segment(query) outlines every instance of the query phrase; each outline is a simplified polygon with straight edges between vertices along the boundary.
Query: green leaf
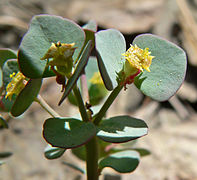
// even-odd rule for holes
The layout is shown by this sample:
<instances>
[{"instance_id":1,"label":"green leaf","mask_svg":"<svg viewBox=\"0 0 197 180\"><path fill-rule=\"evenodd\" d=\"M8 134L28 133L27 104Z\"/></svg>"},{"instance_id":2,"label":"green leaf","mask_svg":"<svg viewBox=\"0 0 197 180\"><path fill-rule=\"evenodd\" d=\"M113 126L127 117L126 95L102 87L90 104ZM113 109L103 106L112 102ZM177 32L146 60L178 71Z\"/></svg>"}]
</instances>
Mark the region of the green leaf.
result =
<instances>
[{"instance_id":1,"label":"green leaf","mask_svg":"<svg viewBox=\"0 0 197 180\"><path fill-rule=\"evenodd\" d=\"M16 60L8 60L8 62L7 60L3 66L3 80L4 88L6 88L7 84L9 84L10 81L11 83L12 78L10 78L10 74L14 73L13 72L17 73L19 70L18 64Z\"/></svg>"},{"instance_id":2,"label":"green leaf","mask_svg":"<svg viewBox=\"0 0 197 180\"><path fill-rule=\"evenodd\" d=\"M42 79L30 79L23 90L20 92L15 101L13 105L11 110L11 114L16 117L20 115L25 112L28 108L33 102L37 96L39 92L42 83Z\"/></svg>"},{"instance_id":3,"label":"green leaf","mask_svg":"<svg viewBox=\"0 0 197 180\"><path fill-rule=\"evenodd\" d=\"M0 159L4 158L8 158L8 157L12 156L13 153L11 152L0 152Z\"/></svg>"},{"instance_id":4,"label":"green leaf","mask_svg":"<svg viewBox=\"0 0 197 180\"><path fill-rule=\"evenodd\" d=\"M107 142L116 143L121 143L129 141L134 140L141 137L146 135L148 131L148 128L146 124L143 120L138 119L128 116L116 116L118 117L113 117L102 121L98 127L97 136L103 140Z\"/></svg>"},{"instance_id":5,"label":"green leaf","mask_svg":"<svg viewBox=\"0 0 197 180\"><path fill-rule=\"evenodd\" d=\"M9 59L16 59L17 57L15 53L10 49L6 48L0 48L0 86L1 88L3 84L2 77L3 79L2 74L2 69L4 62L8 60Z\"/></svg>"},{"instance_id":6,"label":"green leaf","mask_svg":"<svg viewBox=\"0 0 197 180\"><path fill-rule=\"evenodd\" d=\"M83 26L83 29L88 30L92 30L90 31L96 32L97 30L97 24L94 20L90 20L88 23Z\"/></svg>"},{"instance_id":7,"label":"green leaf","mask_svg":"<svg viewBox=\"0 0 197 180\"><path fill-rule=\"evenodd\" d=\"M77 81L79 77L80 76L82 71L83 71L86 64L87 64L88 58L90 54L92 43L92 41L89 41L83 51L79 59L78 65L77 66L74 72L74 73L68 81L65 87L65 89L61 99L60 100L59 104L57 105L59 105L63 102L70 92Z\"/></svg>"},{"instance_id":8,"label":"green leaf","mask_svg":"<svg viewBox=\"0 0 197 180\"><path fill-rule=\"evenodd\" d=\"M1 116L0 117L0 127L2 127L8 129L8 124L6 120Z\"/></svg>"},{"instance_id":9,"label":"green leaf","mask_svg":"<svg viewBox=\"0 0 197 180\"><path fill-rule=\"evenodd\" d=\"M46 141L53 146L67 149L69 148L73 148L78 147L86 143L95 135L96 131L96 129L93 123L89 122L84 122L77 119L71 118L50 118L45 121L45 122L43 126L43 135Z\"/></svg>"},{"instance_id":10,"label":"green leaf","mask_svg":"<svg viewBox=\"0 0 197 180\"><path fill-rule=\"evenodd\" d=\"M0 48L0 67L2 67L5 61L7 61L9 59L16 59L17 58L16 54L13 50L6 48Z\"/></svg>"},{"instance_id":11,"label":"green leaf","mask_svg":"<svg viewBox=\"0 0 197 180\"><path fill-rule=\"evenodd\" d=\"M149 34L145 34L136 37L133 42L133 44L137 44L140 48L144 48L148 47L151 52L151 56L155 56L152 61L150 68L151 72L147 72L145 71L135 78L135 85L146 95L157 101L164 101L168 99L175 94L181 85L185 77L186 69L186 55L184 51L180 48L174 44L157 36Z\"/></svg>"},{"instance_id":12,"label":"green leaf","mask_svg":"<svg viewBox=\"0 0 197 180\"><path fill-rule=\"evenodd\" d=\"M85 34L81 27L75 23L67 19L62 18L57 16L45 15L37 15L39 16L34 16L31 22L30 27L28 31L25 35L23 39L19 48L18 60L20 65L21 71L24 75L30 78L38 78L51 76L53 74L47 70L45 71L47 61L40 60L45 54L50 47L52 43L56 43L59 41L62 43L75 43L76 50L73 56L74 60L77 59L82 48L85 40Z\"/></svg>"},{"instance_id":13,"label":"green leaf","mask_svg":"<svg viewBox=\"0 0 197 180\"><path fill-rule=\"evenodd\" d=\"M49 145L45 148L44 154L47 159L56 159L62 156L66 150L61 148L55 147L53 147Z\"/></svg>"},{"instance_id":14,"label":"green leaf","mask_svg":"<svg viewBox=\"0 0 197 180\"><path fill-rule=\"evenodd\" d=\"M140 160L140 156L139 155L136 151L132 151L128 150L129 151L123 151L109 155L108 157L102 159L99 163L99 167L101 170L106 167L110 167L117 171L117 172L122 173L128 173L132 172L136 169L138 165Z\"/></svg>"},{"instance_id":15,"label":"green leaf","mask_svg":"<svg viewBox=\"0 0 197 180\"><path fill-rule=\"evenodd\" d=\"M105 85L108 90L113 90L117 85L117 73L120 72L123 67L122 55L126 50L126 45L125 40L122 34L118 31L114 29L110 29L106 30L100 31L96 33L96 49L98 53L98 63L100 71L104 81Z\"/></svg>"}]
</instances>

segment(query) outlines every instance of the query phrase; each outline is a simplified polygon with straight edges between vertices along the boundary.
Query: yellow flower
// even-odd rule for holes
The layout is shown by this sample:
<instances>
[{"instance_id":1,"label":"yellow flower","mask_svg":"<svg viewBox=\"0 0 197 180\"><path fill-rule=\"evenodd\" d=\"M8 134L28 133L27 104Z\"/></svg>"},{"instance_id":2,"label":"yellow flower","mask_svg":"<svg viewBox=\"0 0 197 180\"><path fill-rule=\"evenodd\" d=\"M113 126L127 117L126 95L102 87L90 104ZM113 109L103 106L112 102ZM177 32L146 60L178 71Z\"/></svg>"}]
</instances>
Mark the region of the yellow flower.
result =
<instances>
[{"instance_id":1,"label":"yellow flower","mask_svg":"<svg viewBox=\"0 0 197 180\"><path fill-rule=\"evenodd\" d=\"M145 48L144 50L140 48L136 45L135 46L131 45L131 47L126 51L127 52L121 55L125 56L126 61L134 68L139 70L142 71L144 70L142 69L148 70L146 71L150 72L150 69L149 68L152 62L152 59L155 57L150 55L152 53L149 50L149 48Z\"/></svg>"},{"instance_id":2,"label":"yellow flower","mask_svg":"<svg viewBox=\"0 0 197 180\"><path fill-rule=\"evenodd\" d=\"M25 79L26 79L24 75L19 71L16 75L15 71L13 74L10 74L10 78L12 78L11 82L7 85L6 90L6 94L5 98L9 98L9 100L11 100L13 95L15 94L18 95L25 86L27 82Z\"/></svg>"},{"instance_id":3,"label":"yellow flower","mask_svg":"<svg viewBox=\"0 0 197 180\"><path fill-rule=\"evenodd\" d=\"M88 81L91 82L93 84L101 85L105 85L103 83L103 81L99 72L95 72L93 75L93 77Z\"/></svg>"},{"instance_id":4,"label":"yellow flower","mask_svg":"<svg viewBox=\"0 0 197 180\"><path fill-rule=\"evenodd\" d=\"M41 59L42 60L53 58L48 64L49 65L53 66L52 67L56 66L56 68L57 72L68 77L71 74L73 65L73 59L72 57L76 48L77 47L72 47L76 44L74 43L68 44L64 43L60 43L59 41L56 43L52 43L51 47L50 47L46 53Z\"/></svg>"},{"instance_id":5,"label":"yellow flower","mask_svg":"<svg viewBox=\"0 0 197 180\"><path fill-rule=\"evenodd\" d=\"M155 57L150 55L151 53L149 50L149 48L145 48L144 50L140 48L136 45L131 45L131 46L126 52L122 54L125 58L126 61L125 61L123 69L119 74L118 72L119 77L118 78L119 82L124 85L124 86L126 90L126 85L129 84L133 83L135 77L141 72L143 72L144 69L150 72L150 70L149 68L152 62L152 59Z\"/></svg>"}]
</instances>

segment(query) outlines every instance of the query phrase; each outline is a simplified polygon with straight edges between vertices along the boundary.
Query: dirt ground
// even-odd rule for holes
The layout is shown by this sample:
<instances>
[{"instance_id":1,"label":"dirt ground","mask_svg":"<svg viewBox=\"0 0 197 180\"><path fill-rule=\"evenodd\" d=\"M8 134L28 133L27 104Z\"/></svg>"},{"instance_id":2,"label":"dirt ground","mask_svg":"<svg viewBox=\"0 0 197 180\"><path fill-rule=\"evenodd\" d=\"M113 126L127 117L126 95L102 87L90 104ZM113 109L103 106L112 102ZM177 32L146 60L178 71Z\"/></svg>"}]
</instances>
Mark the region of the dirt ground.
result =
<instances>
[{"instance_id":1,"label":"dirt ground","mask_svg":"<svg viewBox=\"0 0 197 180\"><path fill-rule=\"evenodd\" d=\"M97 21L100 29L111 28L115 28L121 31L125 36L128 43L138 34L148 32L159 35L177 44L186 50L188 58L188 69L185 82L177 94L168 101L160 103L145 97L132 85L127 91L123 91L108 112L108 116L122 115L127 114L135 117L144 119L149 127L149 131L148 135L138 140L136 146L146 148L151 151L151 155L142 158L139 167L131 174L127 174L121 175L109 168L105 169L101 178L107 180L107 174L111 174L111 180L121 179L122 180L197 180L197 92L196 88L197 84L196 78L197 74L197 27L196 23L197 13L197 0L121 0L58 0L54 1L50 0L46 1L42 0L0 0L0 47L17 49L21 39L28 27L28 23L34 14L53 14L72 19L82 25L92 18ZM47 160L44 156L43 152L47 144L42 136L42 127L44 120L50 117L46 112L42 110L38 104L33 103L29 110L17 119L9 119L9 130L0 130L0 151L10 151L14 153L0 168L0 180L85 180L85 177L76 171L62 164L62 161L72 162L76 162L80 167L85 168L85 164L74 156L68 150L61 159L53 160ZM46 79L41 91L41 95L48 103L52 107L62 116L71 116L78 113L77 109L66 101L60 107L56 105L61 96L60 92L61 88L56 84L54 79Z\"/></svg>"}]
</instances>

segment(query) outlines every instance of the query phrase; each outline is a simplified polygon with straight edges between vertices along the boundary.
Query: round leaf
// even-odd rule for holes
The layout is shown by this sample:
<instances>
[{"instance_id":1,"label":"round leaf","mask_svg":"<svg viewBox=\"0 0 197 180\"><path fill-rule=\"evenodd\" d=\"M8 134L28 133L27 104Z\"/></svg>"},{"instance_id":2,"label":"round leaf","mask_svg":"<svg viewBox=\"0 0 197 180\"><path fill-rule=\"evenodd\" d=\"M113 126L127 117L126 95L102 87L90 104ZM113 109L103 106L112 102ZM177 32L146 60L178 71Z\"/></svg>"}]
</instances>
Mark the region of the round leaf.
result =
<instances>
[{"instance_id":1,"label":"round leaf","mask_svg":"<svg viewBox=\"0 0 197 180\"><path fill-rule=\"evenodd\" d=\"M49 145L48 145L45 150L44 154L47 159L56 159L62 156L66 150L61 148L56 147L52 147Z\"/></svg>"},{"instance_id":2,"label":"round leaf","mask_svg":"<svg viewBox=\"0 0 197 180\"><path fill-rule=\"evenodd\" d=\"M134 39L133 43L144 49L148 47L151 52L151 55L156 57L152 61L150 68L151 72L147 72L145 71L135 78L135 85L146 95L156 100L160 101L164 101L168 99L175 94L181 85L185 77L186 69L186 55L184 51L180 48L174 44L168 41L154 35L148 34L138 36Z\"/></svg>"},{"instance_id":3,"label":"round leaf","mask_svg":"<svg viewBox=\"0 0 197 180\"><path fill-rule=\"evenodd\" d=\"M65 148L67 148L65 149L78 147L86 143L95 135L96 131L96 129L92 122L84 122L77 119L71 118L50 118L45 121L45 122L43 126L43 135L46 141L53 146L58 147Z\"/></svg>"},{"instance_id":4,"label":"round leaf","mask_svg":"<svg viewBox=\"0 0 197 180\"><path fill-rule=\"evenodd\" d=\"M131 116L116 116L118 117L113 117L102 121L98 127L98 129L97 136L103 140L107 142L116 143L121 143L129 141L134 140L143 136L147 134L148 130L148 128L145 122L142 120L130 117Z\"/></svg>"},{"instance_id":5,"label":"round leaf","mask_svg":"<svg viewBox=\"0 0 197 180\"><path fill-rule=\"evenodd\" d=\"M15 101L13 105L11 110L11 114L16 117L20 115L26 111L27 109L33 102L34 101L38 94L42 83L42 79L30 79L24 89L20 92Z\"/></svg>"},{"instance_id":6,"label":"round leaf","mask_svg":"<svg viewBox=\"0 0 197 180\"><path fill-rule=\"evenodd\" d=\"M138 164L139 164L140 158L139 154L135 151L131 151L130 150L126 151L123 151L109 155L109 156L103 159L99 162L99 167L101 170L106 167L110 167L117 171L117 172L122 173L129 173L133 171L137 168Z\"/></svg>"},{"instance_id":7,"label":"round leaf","mask_svg":"<svg viewBox=\"0 0 197 180\"><path fill-rule=\"evenodd\" d=\"M125 40L122 34L118 31L114 29L110 29L106 30L100 31L96 34L96 49L98 53L98 63L100 71L104 81L105 85L108 90L113 90L117 85L117 73L120 72L123 67L122 55L126 50L126 45Z\"/></svg>"},{"instance_id":8,"label":"round leaf","mask_svg":"<svg viewBox=\"0 0 197 180\"><path fill-rule=\"evenodd\" d=\"M21 44L19 48L18 60L20 65L21 71L24 75L30 78L36 78L47 77L52 75L52 73L45 71L47 61L40 60L50 47L52 43L56 43L59 41L62 43L75 43L76 50L73 57L75 61L78 57L85 40L85 34L81 27L75 23L67 19L62 18L57 16L43 15L34 16L31 22L30 27L28 31L24 37Z\"/></svg>"}]
</instances>

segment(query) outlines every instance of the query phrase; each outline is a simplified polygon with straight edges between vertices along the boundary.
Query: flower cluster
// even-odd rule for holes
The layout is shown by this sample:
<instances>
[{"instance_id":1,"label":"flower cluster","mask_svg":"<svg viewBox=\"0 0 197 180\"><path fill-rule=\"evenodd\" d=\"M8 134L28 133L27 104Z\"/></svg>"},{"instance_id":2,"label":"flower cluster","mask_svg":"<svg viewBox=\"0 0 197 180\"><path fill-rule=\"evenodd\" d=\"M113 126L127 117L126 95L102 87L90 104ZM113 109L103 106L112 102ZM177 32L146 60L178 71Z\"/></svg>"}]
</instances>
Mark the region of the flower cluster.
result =
<instances>
[{"instance_id":1,"label":"flower cluster","mask_svg":"<svg viewBox=\"0 0 197 180\"><path fill-rule=\"evenodd\" d=\"M18 95L22 90L25 86L27 82L26 79L26 78L20 71L16 74L15 72L11 74L10 73L10 78L12 78L11 82L7 85L6 90L6 94L5 98L9 98L9 100L11 100L13 95L16 94L14 95Z\"/></svg>"},{"instance_id":2,"label":"flower cluster","mask_svg":"<svg viewBox=\"0 0 197 180\"><path fill-rule=\"evenodd\" d=\"M126 89L126 85L129 84L133 83L135 77L141 72L143 72L144 69L150 72L150 70L149 68L152 62L152 59L155 57L150 55L151 53L149 50L149 48L145 48L144 50L140 48L136 45L131 45L131 46L126 52L122 54L125 58L125 62L122 73L124 77L123 83Z\"/></svg>"},{"instance_id":3,"label":"flower cluster","mask_svg":"<svg viewBox=\"0 0 197 180\"><path fill-rule=\"evenodd\" d=\"M75 46L74 48L75 43L68 44L64 43L60 43L59 41L56 43L52 43L51 47L50 47L46 53L41 59L42 60L53 58L53 59L47 64L51 66L53 70L55 70L54 67L55 66L58 73L67 77L68 79L70 76L72 71L73 65L73 59L72 57L76 48ZM56 72L54 73L58 74Z\"/></svg>"}]
</instances>

